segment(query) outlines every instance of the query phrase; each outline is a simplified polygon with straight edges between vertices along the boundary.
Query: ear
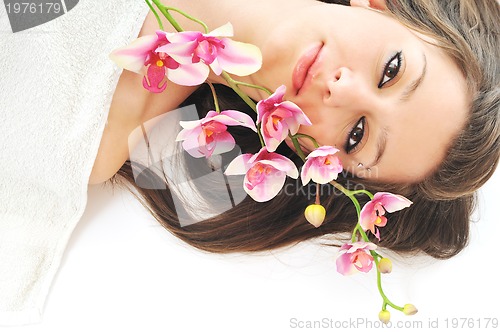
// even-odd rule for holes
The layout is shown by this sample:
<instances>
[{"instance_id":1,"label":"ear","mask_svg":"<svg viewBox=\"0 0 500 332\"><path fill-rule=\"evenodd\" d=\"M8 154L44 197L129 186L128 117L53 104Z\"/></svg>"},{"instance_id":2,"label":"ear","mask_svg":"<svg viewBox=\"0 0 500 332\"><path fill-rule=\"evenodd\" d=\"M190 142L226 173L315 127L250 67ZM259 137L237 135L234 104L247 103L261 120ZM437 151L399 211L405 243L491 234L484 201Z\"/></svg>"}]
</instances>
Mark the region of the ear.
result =
<instances>
[{"instance_id":1,"label":"ear","mask_svg":"<svg viewBox=\"0 0 500 332\"><path fill-rule=\"evenodd\" d=\"M387 9L387 7L386 0L350 0L350 5L354 7L361 7L374 9L384 11L388 10Z\"/></svg>"}]
</instances>

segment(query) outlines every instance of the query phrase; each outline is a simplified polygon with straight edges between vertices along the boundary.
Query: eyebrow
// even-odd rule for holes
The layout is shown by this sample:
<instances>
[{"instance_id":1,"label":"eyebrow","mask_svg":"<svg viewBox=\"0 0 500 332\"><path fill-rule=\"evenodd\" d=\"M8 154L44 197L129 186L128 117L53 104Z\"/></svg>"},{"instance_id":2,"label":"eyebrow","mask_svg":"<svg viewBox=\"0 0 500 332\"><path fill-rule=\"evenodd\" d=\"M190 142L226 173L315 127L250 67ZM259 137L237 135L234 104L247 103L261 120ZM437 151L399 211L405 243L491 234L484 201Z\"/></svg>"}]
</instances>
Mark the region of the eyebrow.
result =
<instances>
[{"instance_id":1,"label":"eyebrow","mask_svg":"<svg viewBox=\"0 0 500 332\"><path fill-rule=\"evenodd\" d=\"M404 91L402 93L400 97L400 102L404 102L409 100L412 95L417 89L421 84L424 79L427 72L427 61L425 53L422 53L423 57L424 63L420 76L408 85Z\"/></svg>"}]
</instances>

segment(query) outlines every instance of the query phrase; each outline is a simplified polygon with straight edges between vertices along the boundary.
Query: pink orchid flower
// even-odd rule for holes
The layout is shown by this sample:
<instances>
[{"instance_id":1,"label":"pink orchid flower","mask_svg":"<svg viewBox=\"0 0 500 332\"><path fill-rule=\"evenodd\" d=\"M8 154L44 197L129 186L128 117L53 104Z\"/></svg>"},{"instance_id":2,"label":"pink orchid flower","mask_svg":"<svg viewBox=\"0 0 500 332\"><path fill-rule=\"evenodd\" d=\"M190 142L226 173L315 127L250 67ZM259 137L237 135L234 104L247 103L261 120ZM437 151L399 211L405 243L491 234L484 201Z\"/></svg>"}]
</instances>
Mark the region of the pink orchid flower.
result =
<instances>
[{"instance_id":1,"label":"pink orchid flower","mask_svg":"<svg viewBox=\"0 0 500 332\"><path fill-rule=\"evenodd\" d=\"M321 184L326 184L333 180L337 179L339 173L342 172L343 168L339 158L335 155L339 150L330 146L321 146L313 151L307 156L301 172L301 179L304 186L312 179L315 182Z\"/></svg>"},{"instance_id":2,"label":"pink orchid flower","mask_svg":"<svg viewBox=\"0 0 500 332\"><path fill-rule=\"evenodd\" d=\"M218 113L214 111L209 111L204 119L193 121L180 121L180 125L184 128L179 133L176 139L178 141L183 141L183 148L192 156L196 158L203 157L208 157L230 151L235 147L235 140L227 131L227 126L243 126L251 129L257 132L253 119L249 116L241 112L229 110Z\"/></svg>"},{"instance_id":3,"label":"pink orchid flower","mask_svg":"<svg viewBox=\"0 0 500 332\"><path fill-rule=\"evenodd\" d=\"M312 125L309 119L297 105L290 101L283 101L283 98L286 91L286 86L282 85L267 99L259 101L257 105L257 109L258 115L257 120L257 124L261 123L261 133L264 139L265 144L270 152L275 151L279 145L289 134L294 135L298 132L300 125Z\"/></svg>"},{"instance_id":4,"label":"pink orchid flower","mask_svg":"<svg viewBox=\"0 0 500 332\"><path fill-rule=\"evenodd\" d=\"M378 227L384 227L388 221L385 215L386 211L390 213L398 211L410 206L412 202L403 196L385 192L379 192L374 195L373 199L365 204L360 213L360 220L359 222L364 231L369 230L374 234L377 239L380 240L380 233Z\"/></svg>"},{"instance_id":5,"label":"pink orchid flower","mask_svg":"<svg viewBox=\"0 0 500 332\"><path fill-rule=\"evenodd\" d=\"M225 172L226 175L238 175L245 174L244 185L244 189L248 195L258 202L263 202L268 201L275 197L283 187L286 177L298 178L298 171L294 163L287 158L279 154L273 152L269 152L264 146L257 154L244 154L237 157L229 164Z\"/></svg>"},{"instance_id":6,"label":"pink orchid flower","mask_svg":"<svg viewBox=\"0 0 500 332\"><path fill-rule=\"evenodd\" d=\"M348 243L342 245L339 251L340 256L336 260L337 271L343 275L350 275L355 273L358 271L365 272L369 272L373 266L374 259L369 252L370 250L374 250L378 247L376 245L370 242L358 241L360 242Z\"/></svg>"},{"instance_id":7,"label":"pink orchid flower","mask_svg":"<svg viewBox=\"0 0 500 332\"><path fill-rule=\"evenodd\" d=\"M167 85L166 76L171 81L177 84L189 86L198 85L205 81L210 70L202 64L193 64L187 65L179 63L170 56L164 52L159 52L158 49L165 45L169 44L168 33L158 30L155 35L148 35L137 38L129 45L116 49L110 54L110 58L119 66L124 69L144 75L143 82L143 86L148 90L154 93L159 93L165 90Z\"/></svg>"},{"instance_id":8,"label":"pink orchid flower","mask_svg":"<svg viewBox=\"0 0 500 332\"><path fill-rule=\"evenodd\" d=\"M234 41L229 38L233 36L233 29L232 24L228 23L206 34L196 31L187 31L174 34L168 36L170 43L158 48L158 51L167 53L178 62L182 64L202 63L211 67L215 74L220 75L223 71L240 76L247 76L259 70L262 64L262 55L259 48L254 45Z\"/></svg>"}]
</instances>

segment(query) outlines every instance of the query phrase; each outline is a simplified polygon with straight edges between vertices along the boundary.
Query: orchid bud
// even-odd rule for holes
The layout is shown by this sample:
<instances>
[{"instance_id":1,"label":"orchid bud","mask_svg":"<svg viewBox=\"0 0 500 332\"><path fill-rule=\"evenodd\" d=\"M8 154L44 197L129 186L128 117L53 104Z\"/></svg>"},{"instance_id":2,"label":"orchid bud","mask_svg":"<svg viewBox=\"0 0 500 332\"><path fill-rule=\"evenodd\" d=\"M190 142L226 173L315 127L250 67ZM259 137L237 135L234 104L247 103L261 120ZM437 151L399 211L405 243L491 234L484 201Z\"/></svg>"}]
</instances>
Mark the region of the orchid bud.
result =
<instances>
[{"instance_id":1,"label":"orchid bud","mask_svg":"<svg viewBox=\"0 0 500 332\"><path fill-rule=\"evenodd\" d=\"M381 273L390 273L392 270L392 262L390 259L386 258L381 258L381 259L378 266Z\"/></svg>"},{"instance_id":2,"label":"orchid bud","mask_svg":"<svg viewBox=\"0 0 500 332\"><path fill-rule=\"evenodd\" d=\"M405 304L403 309L403 313L406 315L413 315L417 313L418 311L418 309L412 304Z\"/></svg>"},{"instance_id":3,"label":"orchid bud","mask_svg":"<svg viewBox=\"0 0 500 332\"><path fill-rule=\"evenodd\" d=\"M387 324L389 323L390 319L390 312L386 310L381 310L379 314L379 319L382 323Z\"/></svg>"},{"instance_id":4,"label":"orchid bud","mask_svg":"<svg viewBox=\"0 0 500 332\"><path fill-rule=\"evenodd\" d=\"M310 204L305 210L305 216L306 220L317 228L318 227L322 224L324 220L326 215L326 211L324 207L322 205L316 204Z\"/></svg>"}]
</instances>

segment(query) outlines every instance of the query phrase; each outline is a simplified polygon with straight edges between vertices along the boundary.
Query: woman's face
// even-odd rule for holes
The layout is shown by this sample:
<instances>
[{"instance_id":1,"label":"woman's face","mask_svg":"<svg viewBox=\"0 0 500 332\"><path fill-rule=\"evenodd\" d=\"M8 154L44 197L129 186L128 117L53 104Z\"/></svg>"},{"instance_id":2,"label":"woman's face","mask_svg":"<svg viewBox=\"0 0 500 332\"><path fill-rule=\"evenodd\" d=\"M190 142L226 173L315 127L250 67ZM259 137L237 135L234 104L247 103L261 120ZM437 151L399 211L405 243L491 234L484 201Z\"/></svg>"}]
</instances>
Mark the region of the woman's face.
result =
<instances>
[{"instance_id":1,"label":"woman's face","mask_svg":"<svg viewBox=\"0 0 500 332\"><path fill-rule=\"evenodd\" d=\"M464 78L453 61L438 48L423 41L417 34L381 12L367 8L351 7L304 1L309 5L284 13L285 20L276 20L276 28L269 33L267 41L262 48L264 59L263 68L252 76L255 82L273 89L284 83L287 87L285 98L298 104L311 120L313 126L302 126L299 132L313 136L320 145L333 145L341 151L339 155L346 170L359 177L395 182L414 182L422 180L436 169L444 158L447 149L465 123L469 99ZM307 152L315 148L309 140L302 138L300 142Z\"/></svg>"}]
</instances>

